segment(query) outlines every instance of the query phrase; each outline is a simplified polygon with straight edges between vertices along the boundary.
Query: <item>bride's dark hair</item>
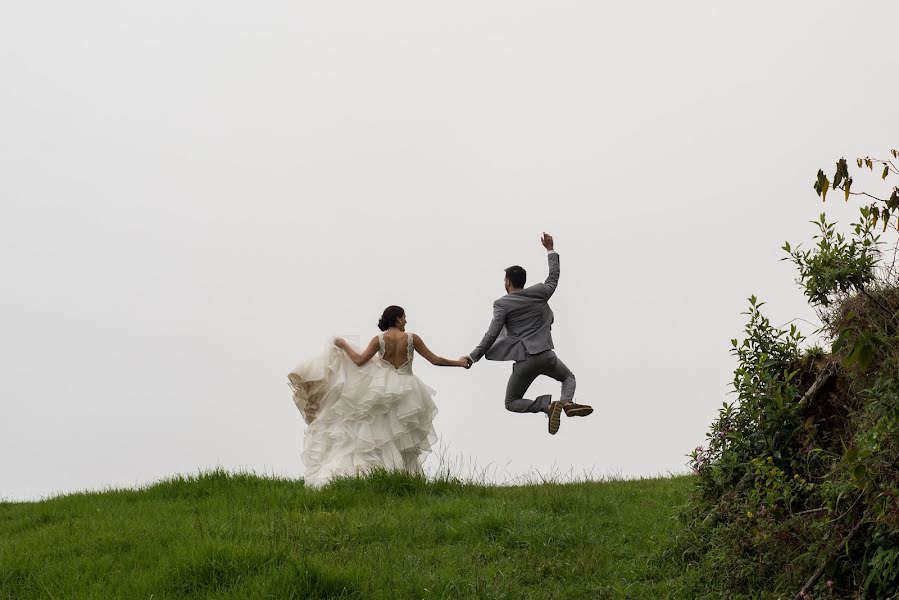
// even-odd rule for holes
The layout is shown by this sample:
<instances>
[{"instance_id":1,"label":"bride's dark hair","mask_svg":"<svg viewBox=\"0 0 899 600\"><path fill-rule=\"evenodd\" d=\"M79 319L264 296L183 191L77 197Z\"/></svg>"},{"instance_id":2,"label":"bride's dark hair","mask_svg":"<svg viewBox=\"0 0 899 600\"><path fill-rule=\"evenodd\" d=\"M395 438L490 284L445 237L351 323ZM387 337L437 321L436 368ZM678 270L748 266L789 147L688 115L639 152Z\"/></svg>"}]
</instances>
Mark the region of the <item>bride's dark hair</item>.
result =
<instances>
[{"instance_id":1,"label":"bride's dark hair","mask_svg":"<svg viewBox=\"0 0 899 600\"><path fill-rule=\"evenodd\" d=\"M382 331L386 331L395 325L397 320L405 314L404 308L393 305L385 309L378 323L378 328Z\"/></svg>"}]
</instances>

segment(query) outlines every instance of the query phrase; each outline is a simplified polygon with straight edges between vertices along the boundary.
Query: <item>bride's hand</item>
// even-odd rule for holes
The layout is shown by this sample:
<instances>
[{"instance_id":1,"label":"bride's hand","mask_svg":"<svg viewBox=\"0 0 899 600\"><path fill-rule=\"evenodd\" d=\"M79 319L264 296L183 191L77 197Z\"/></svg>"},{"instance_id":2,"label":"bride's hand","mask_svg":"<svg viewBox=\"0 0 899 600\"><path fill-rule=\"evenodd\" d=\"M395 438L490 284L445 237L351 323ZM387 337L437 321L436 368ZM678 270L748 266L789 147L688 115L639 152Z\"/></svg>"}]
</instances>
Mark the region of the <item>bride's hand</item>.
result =
<instances>
[{"instance_id":1,"label":"bride's hand","mask_svg":"<svg viewBox=\"0 0 899 600\"><path fill-rule=\"evenodd\" d=\"M346 341L341 338L335 338L334 343L335 346L344 350L347 344Z\"/></svg>"}]
</instances>

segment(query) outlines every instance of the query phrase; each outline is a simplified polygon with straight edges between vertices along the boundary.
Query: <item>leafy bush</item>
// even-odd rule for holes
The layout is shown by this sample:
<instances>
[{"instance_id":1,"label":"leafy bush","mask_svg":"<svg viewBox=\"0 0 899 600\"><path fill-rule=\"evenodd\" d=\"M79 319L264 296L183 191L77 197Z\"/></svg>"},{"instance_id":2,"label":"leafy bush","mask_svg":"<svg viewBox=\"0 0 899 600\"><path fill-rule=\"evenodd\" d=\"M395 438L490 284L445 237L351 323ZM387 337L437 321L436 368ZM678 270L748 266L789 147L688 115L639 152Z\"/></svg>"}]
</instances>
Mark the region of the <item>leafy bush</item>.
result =
<instances>
[{"instance_id":1,"label":"leafy bush","mask_svg":"<svg viewBox=\"0 0 899 600\"><path fill-rule=\"evenodd\" d=\"M832 182L820 170L814 188L824 200L828 189L841 189L847 201L853 194L872 201L860 208L858 221L844 234L822 214L814 223L818 229L814 248L806 250L785 244L786 259L797 265L800 286L822 320L821 334L831 347L802 349L803 338L794 325L787 329L775 328L762 313L763 303L751 296L743 340L732 339L732 351L738 362L733 381L735 400L723 404L705 442L691 453L691 463L697 476L694 496L682 516L688 528L679 541L678 557L695 572L696 595L800 597L891 597L899 594L899 314L899 278L895 273L896 250L889 265L880 249L884 243L875 228L894 229L899 206L899 188L893 187L888 198L854 191L846 159L839 160ZM856 160L859 168L883 167L882 178L899 174L894 162L867 157Z\"/></svg>"}]
</instances>

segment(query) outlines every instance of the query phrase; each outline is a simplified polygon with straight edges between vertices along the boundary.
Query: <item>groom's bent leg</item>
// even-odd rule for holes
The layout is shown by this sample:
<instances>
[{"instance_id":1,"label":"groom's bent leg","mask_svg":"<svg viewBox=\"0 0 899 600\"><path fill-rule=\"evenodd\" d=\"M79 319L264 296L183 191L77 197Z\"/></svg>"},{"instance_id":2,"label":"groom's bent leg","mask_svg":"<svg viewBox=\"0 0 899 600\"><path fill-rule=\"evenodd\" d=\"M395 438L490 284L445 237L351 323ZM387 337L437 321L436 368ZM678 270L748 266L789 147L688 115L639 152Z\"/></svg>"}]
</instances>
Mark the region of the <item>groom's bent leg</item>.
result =
<instances>
[{"instance_id":1,"label":"groom's bent leg","mask_svg":"<svg viewBox=\"0 0 899 600\"><path fill-rule=\"evenodd\" d=\"M564 403L573 400L576 388L576 380L574 375L562 361L552 351L552 355L548 362L545 374L562 383L561 399Z\"/></svg>"},{"instance_id":2,"label":"groom's bent leg","mask_svg":"<svg viewBox=\"0 0 899 600\"><path fill-rule=\"evenodd\" d=\"M513 366L513 371L508 381L505 400L506 409L512 412L522 413L547 412L551 397L547 395L538 397L534 400L530 400L523 397L532 383L540 373L538 361L534 361L532 356L524 360L515 362Z\"/></svg>"}]
</instances>

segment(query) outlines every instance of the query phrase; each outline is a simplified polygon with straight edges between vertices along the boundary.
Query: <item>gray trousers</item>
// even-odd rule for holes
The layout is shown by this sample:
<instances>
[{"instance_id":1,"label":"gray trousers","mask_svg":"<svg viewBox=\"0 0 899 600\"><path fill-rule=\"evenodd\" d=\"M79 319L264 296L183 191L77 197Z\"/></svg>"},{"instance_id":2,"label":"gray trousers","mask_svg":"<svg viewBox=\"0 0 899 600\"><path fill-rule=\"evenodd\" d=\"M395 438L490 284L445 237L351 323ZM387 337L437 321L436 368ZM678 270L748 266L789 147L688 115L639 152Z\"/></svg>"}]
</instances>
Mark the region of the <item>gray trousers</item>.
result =
<instances>
[{"instance_id":1,"label":"gray trousers","mask_svg":"<svg viewBox=\"0 0 899 600\"><path fill-rule=\"evenodd\" d=\"M563 362L558 358L552 349L538 354L530 355L524 360L514 362L513 371L509 379L506 392L505 403L507 410L520 413L537 412L547 412L551 401L551 395L538 396L535 400L530 400L523 397L534 380L541 375L545 375L562 382L561 401L573 401L576 385L575 377Z\"/></svg>"}]
</instances>

